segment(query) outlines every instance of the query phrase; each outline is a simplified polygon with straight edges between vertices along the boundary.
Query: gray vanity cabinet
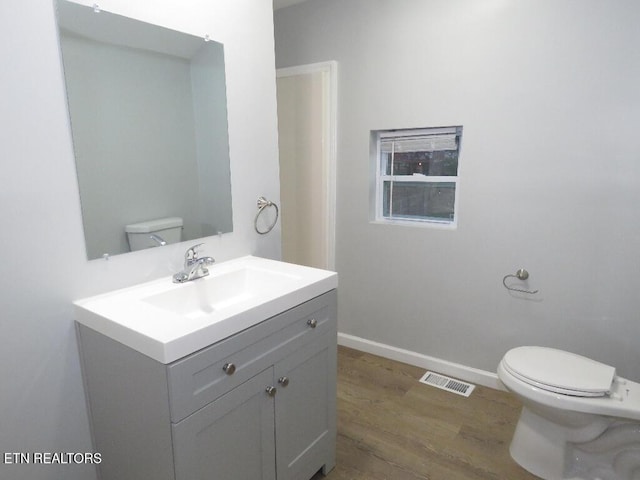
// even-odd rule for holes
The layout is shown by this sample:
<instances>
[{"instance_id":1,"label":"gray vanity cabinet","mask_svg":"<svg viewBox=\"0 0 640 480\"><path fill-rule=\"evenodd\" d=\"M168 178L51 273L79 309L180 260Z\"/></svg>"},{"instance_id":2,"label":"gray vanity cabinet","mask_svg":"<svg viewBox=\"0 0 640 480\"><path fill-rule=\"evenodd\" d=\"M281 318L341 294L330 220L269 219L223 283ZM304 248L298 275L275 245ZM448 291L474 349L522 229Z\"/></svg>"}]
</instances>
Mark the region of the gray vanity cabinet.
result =
<instances>
[{"instance_id":1,"label":"gray vanity cabinet","mask_svg":"<svg viewBox=\"0 0 640 480\"><path fill-rule=\"evenodd\" d=\"M270 385L273 380L273 369L270 368L252 378L177 424L173 425L176 480L194 480L214 478L218 480L236 480L240 479L275 480L274 402L272 398L265 393L265 385Z\"/></svg>"},{"instance_id":2,"label":"gray vanity cabinet","mask_svg":"<svg viewBox=\"0 0 640 480\"><path fill-rule=\"evenodd\" d=\"M333 351L330 347L332 333L327 333L285 358L275 366L275 376L278 386L278 390L275 400L275 410L278 480L288 480L309 479L318 470L318 466L324 465L323 470L325 475L335 463L335 415L335 381L332 376L326 374L328 365L333 365ZM332 457L327 459L327 453Z\"/></svg>"},{"instance_id":3,"label":"gray vanity cabinet","mask_svg":"<svg viewBox=\"0 0 640 480\"><path fill-rule=\"evenodd\" d=\"M95 449L102 454L102 463L98 466L102 480L308 480L321 468L325 474L335 466L336 405L336 292L331 291L168 365L164 365L78 323L78 332Z\"/></svg>"}]
</instances>

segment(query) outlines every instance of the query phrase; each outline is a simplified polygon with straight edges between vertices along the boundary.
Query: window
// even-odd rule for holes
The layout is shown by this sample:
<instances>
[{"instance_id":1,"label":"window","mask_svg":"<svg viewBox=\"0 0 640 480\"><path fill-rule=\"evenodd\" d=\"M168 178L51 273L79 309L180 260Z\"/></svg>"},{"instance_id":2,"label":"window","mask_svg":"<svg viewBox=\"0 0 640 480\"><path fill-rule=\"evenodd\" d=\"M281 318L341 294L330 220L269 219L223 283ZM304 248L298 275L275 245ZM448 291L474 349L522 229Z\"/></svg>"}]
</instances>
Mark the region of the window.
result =
<instances>
[{"instance_id":1,"label":"window","mask_svg":"<svg viewBox=\"0 0 640 480\"><path fill-rule=\"evenodd\" d=\"M435 223L455 226L458 185L458 165L462 126L451 127L378 131L372 132L373 145L375 145L376 171L375 194L375 217L377 221L400 223Z\"/></svg>"}]
</instances>

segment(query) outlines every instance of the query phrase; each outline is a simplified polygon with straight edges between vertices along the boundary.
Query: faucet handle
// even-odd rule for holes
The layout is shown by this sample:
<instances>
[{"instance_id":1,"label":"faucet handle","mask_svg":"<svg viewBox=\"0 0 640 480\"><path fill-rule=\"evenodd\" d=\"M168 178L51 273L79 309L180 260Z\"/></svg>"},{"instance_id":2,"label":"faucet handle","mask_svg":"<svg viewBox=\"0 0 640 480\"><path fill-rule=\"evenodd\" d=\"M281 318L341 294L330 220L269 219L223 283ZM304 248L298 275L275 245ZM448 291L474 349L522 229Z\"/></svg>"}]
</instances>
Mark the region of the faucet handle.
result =
<instances>
[{"instance_id":1,"label":"faucet handle","mask_svg":"<svg viewBox=\"0 0 640 480\"><path fill-rule=\"evenodd\" d=\"M198 244L192 246L192 247L188 248L185 254L185 263L191 261L198 259L198 255L199 249L203 244L204 246L203 242Z\"/></svg>"}]
</instances>

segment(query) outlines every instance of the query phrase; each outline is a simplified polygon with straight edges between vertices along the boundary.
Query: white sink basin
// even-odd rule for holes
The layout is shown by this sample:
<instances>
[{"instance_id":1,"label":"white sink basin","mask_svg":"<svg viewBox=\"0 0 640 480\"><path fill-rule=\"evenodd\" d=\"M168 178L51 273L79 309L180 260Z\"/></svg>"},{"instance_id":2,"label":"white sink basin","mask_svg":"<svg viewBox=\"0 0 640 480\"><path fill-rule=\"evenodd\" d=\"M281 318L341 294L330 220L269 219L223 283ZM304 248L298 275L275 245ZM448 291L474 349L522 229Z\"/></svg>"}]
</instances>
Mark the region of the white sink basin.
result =
<instances>
[{"instance_id":1,"label":"white sink basin","mask_svg":"<svg viewBox=\"0 0 640 480\"><path fill-rule=\"evenodd\" d=\"M188 282L181 287L165 291L141 298L141 300L164 310L189 318L195 318L208 315L241 303L246 303L265 295L268 291L276 293L281 290L294 288L301 277L277 271L260 269L253 266L249 263L244 265L236 265L236 269L227 272L214 274L200 280Z\"/></svg>"},{"instance_id":2,"label":"white sink basin","mask_svg":"<svg viewBox=\"0 0 640 480\"><path fill-rule=\"evenodd\" d=\"M165 364L169 363L225 338L337 287L337 273L255 257L248 256L211 266L209 276L182 284L175 284L170 277L74 302L78 322Z\"/></svg>"}]
</instances>

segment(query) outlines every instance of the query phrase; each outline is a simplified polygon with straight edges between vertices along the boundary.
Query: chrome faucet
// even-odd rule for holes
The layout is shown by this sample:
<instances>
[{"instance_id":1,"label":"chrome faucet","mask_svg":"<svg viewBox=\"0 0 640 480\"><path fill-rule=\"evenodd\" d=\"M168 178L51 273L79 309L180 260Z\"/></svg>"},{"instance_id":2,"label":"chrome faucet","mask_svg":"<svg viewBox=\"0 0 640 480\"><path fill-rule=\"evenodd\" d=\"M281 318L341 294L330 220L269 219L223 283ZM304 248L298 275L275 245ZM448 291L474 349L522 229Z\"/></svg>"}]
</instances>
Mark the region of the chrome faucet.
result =
<instances>
[{"instance_id":1,"label":"chrome faucet","mask_svg":"<svg viewBox=\"0 0 640 480\"><path fill-rule=\"evenodd\" d=\"M183 283L209 275L208 267L214 264L215 260L211 257L198 257L198 249L202 244L198 244L191 247L186 251L184 259L184 269L181 271L173 275L173 283Z\"/></svg>"}]
</instances>

